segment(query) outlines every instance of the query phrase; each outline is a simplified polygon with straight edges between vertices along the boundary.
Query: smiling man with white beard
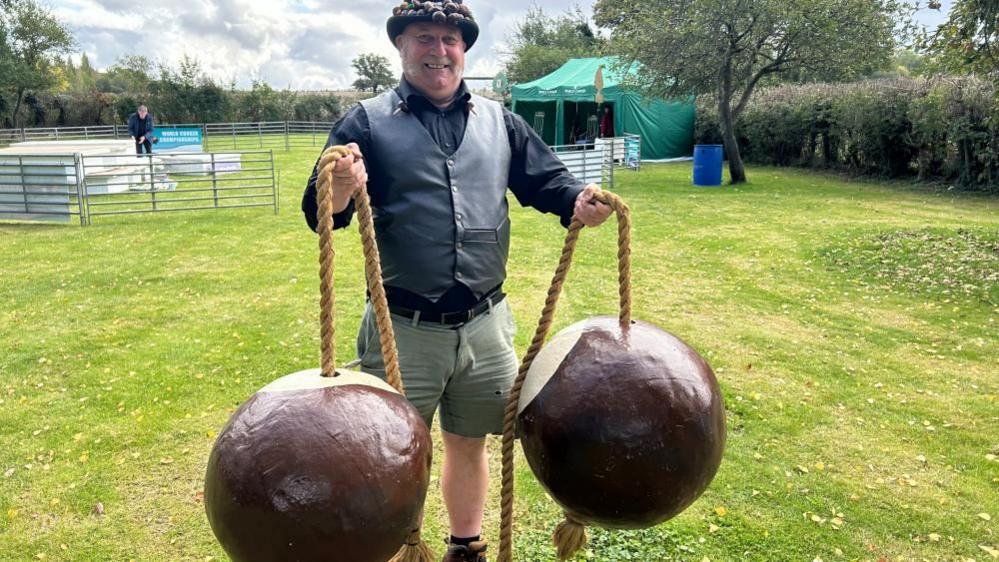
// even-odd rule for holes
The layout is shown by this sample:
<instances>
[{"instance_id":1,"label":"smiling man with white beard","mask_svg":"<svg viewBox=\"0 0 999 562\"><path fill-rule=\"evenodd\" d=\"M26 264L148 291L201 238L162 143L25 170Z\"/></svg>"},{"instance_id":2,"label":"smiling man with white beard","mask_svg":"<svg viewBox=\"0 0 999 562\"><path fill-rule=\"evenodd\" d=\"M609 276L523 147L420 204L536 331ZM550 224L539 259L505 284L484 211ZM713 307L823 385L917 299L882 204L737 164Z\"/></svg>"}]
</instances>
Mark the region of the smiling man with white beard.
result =
<instances>
[{"instance_id":1,"label":"smiling man with white beard","mask_svg":"<svg viewBox=\"0 0 999 562\"><path fill-rule=\"evenodd\" d=\"M514 321L504 293L510 227L506 194L508 187L522 205L559 216L565 226L575 217L588 226L599 226L610 214L611 208L592 199L600 187L577 181L525 121L497 103L470 93L462 78L466 51L474 44L479 30L469 7L459 2L407 2L394 8L386 29L401 57L403 76L397 87L352 108L333 127L327 145L348 145L354 153L339 160L333 173L334 229L348 226L353 213L352 195L365 183L370 194L386 292L392 316L406 395L430 425L439 407L444 452L441 486L452 532L444 562L485 561L486 542L480 536L489 478L484 436L502 433L503 412L519 363L513 347ZM369 302L358 334L357 349L361 370L385 377L377 330ZM301 201L306 220L313 230L317 228L316 168Z\"/></svg>"}]
</instances>

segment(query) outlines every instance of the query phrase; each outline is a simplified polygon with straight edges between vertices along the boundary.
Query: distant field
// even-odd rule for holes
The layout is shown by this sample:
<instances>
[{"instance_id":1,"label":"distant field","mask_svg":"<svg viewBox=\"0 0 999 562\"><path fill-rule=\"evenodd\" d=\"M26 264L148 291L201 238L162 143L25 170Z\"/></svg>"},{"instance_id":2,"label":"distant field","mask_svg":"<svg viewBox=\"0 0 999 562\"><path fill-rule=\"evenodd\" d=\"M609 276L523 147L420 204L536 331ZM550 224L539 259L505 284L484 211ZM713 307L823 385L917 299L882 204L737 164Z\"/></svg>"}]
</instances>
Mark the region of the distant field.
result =
<instances>
[{"instance_id":1,"label":"distant field","mask_svg":"<svg viewBox=\"0 0 999 562\"><path fill-rule=\"evenodd\" d=\"M750 168L751 185L706 189L689 186L690 163L617 172L618 192L632 205L634 222L634 316L658 324L686 340L709 360L721 382L728 412L728 444L720 472L704 496L676 519L643 532L592 532L585 558L598 561L731 560L988 560L999 556L999 407L999 199L930 191L902 184L882 185L793 170ZM302 188L326 135L312 145L274 153L281 176L281 213L266 209L106 217L89 227L0 224L0 560L225 560L207 524L201 494L206 461L215 437L234 409L257 389L278 376L318 365L317 244L297 209ZM563 240L558 222L512 203L513 243L507 289L520 325L516 345L523 352L533 331ZM560 305L557 328L594 314L614 314L616 302L615 228L584 232ZM549 536L561 516L520 459L518 466L516 556L524 562L555 559ZM337 355L351 358L364 294L358 235L354 229L337 235ZM447 528L435 470L424 535L439 553ZM497 485L488 511L486 536L495 555L499 514ZM495 474L499 473L499 439L490 442Z\"/></svg>"}]
</instances>

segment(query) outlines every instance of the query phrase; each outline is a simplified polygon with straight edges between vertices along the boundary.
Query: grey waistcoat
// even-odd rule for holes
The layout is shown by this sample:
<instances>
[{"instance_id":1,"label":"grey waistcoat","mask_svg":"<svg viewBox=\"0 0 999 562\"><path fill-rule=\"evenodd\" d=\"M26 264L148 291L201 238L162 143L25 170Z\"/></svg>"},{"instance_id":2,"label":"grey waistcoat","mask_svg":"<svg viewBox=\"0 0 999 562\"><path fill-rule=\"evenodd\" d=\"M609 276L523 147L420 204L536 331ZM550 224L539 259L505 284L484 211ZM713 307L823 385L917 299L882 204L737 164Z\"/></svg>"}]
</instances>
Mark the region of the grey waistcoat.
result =
<instances>
[{"instance_id":1,"label":"grey waistcoat","mask_svg":"<svg viewBox=\"0 0 999 562\"><path fill-rule=\"evenodd\" d=\"M414 115L397 109L400 99L393 89L381 95L361 102L370 123L371 142L376 170L369 170L369 188L371 193L375 228L385 284L408 290L436 302L455 282L464 283L478 298L504 281L509 245L509 222L506 195L511 154L500 105L473 94L474 111L469 114L464 136L458 149L451 157L446 156Z\"/></svg>"}]
</instances>

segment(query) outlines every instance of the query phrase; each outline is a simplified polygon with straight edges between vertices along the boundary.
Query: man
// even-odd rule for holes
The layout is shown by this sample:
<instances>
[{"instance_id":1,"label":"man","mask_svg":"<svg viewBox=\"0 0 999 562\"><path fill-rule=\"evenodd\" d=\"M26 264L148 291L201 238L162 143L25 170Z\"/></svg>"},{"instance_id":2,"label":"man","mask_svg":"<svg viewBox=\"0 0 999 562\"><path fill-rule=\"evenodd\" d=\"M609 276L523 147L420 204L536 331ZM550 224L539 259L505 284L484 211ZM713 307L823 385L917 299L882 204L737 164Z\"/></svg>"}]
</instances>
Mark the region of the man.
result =
<instances>
[{"instance_id":1,"label":"man","mask_svg":"<svg viewBox=\"0 0 999 562\"><path fill-rule=\"evenodd\" d=\"M603 114L600 121L599 128L600 137L604 138L613 137L614 135L614 126L613 109L611 103L605 103L603 107Z\"/></svg>"},{"instance_id":2,"label":"man","mask_svg":"<svg viewBox=\"0 0 999 562\"><path fill-rule=\"evenodd\" d=\"M337 161L333 174L334 228L349 225L353 211L352 195L365 183L370 193L383 273L407 396L429 424L439 406L444 452L441 486L452 532L444 562L485 561L485 543L480 536L489 476L484 436L502 433L503 410L519 364L513 346L514 322L502 289L509 243L509 224L506 191L508 186L521 204L558 215L566 226L574 215L589 227L601 224L612 210L592 199L599 187L581 185L522 119L489 100L470 94L462 78L465 54L475 41L479 30L466 4L423 3L416 9L397 8L387 23L388 34L400 53L404 74L398 87L353 107L333 128L327 145L346 144L354 153ZM384 365L371 305L367 305L356 345L362 370L384 377ZM307 222L316 230L316 169L301 201Z\"/></svg>"},{"instance_id":3,"label":"man","mask_svg":"<svg viewBox=\"0 0 999 562\"><path fill-rule=\"evenodd\" d=\"M141 105L137 107L137 112L130 115L127 123L129 135L135 144L136 154L141 156L144 146L146 154L151 154L152 144L152 137L154 128L152 115L148 113L146 106Z\"/></svg>"}]
</instances>

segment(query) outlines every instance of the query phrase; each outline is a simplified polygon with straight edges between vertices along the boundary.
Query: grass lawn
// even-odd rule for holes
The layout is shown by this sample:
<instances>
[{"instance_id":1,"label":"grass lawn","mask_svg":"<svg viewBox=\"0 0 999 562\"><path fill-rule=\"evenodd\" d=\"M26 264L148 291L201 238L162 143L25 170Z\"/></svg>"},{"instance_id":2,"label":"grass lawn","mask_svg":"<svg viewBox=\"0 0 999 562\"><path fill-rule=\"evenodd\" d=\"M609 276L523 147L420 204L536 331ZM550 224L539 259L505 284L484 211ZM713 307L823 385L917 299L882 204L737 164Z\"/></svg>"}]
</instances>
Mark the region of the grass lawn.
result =
<instances>
[{"instance_id":1,"label":"grass lawn","mask_svg":"<svg viewBox=\"0 0 999 562\"><path fill-rule=\"evenodd\" d=\"M671 522L640 532L591 531L585 558L602 561L719 560L988 560L999 556L999 406L999 199L861 182L795 170L751 168L749 186L692 188L688 164L644 166L641 172L618 172L618 192L632 205L634 220L634 315L676 333L706 356L722 384L728 415L728 442L720 471L703 497ZM317 242L297 210L300 194L318 149L274 153L283 183L279 216L266 209L95 218L93 227L0 224L0 560L224 560L205 518L201 494L206 460L217 433L240 402L275 377L318 365ZM563 239L556 219L514 206L512 256L507 287L519 322L518 349L527 348ZM584 232L561 302L557 328L594 314L616 313L615 228ZM553 560L549 536L561 516L520 459L515 534L518 561ZM338 358L350 359L364 295L358 234L353 229L337 235ZM435 475L429 496L425 537L439 552L447 527ZM498 484L488 507L486 537L498 548ZM499 440L489 442L495 474L499 472Z\"/></svg>"}]
</instances>

